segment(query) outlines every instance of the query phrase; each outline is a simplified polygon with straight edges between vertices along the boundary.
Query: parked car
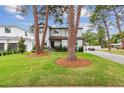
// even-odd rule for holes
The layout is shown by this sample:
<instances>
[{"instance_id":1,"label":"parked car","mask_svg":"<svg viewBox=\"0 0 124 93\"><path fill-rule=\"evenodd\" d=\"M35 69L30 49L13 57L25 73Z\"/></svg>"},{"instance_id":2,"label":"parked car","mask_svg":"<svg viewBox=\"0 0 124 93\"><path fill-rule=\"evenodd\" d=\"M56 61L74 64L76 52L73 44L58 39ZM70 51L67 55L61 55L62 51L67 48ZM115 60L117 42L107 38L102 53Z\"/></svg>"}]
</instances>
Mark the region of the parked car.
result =
<instances>
[{"instance_id":1,"label":"parked car","mask_svg":"<svg viewBox=\"0 0 124 93\"><path fill-rule=\"evenodd\" d=\"M89 51L95 51L95 49L93 48L88 48Z\"/></svg>"}]
</instances>

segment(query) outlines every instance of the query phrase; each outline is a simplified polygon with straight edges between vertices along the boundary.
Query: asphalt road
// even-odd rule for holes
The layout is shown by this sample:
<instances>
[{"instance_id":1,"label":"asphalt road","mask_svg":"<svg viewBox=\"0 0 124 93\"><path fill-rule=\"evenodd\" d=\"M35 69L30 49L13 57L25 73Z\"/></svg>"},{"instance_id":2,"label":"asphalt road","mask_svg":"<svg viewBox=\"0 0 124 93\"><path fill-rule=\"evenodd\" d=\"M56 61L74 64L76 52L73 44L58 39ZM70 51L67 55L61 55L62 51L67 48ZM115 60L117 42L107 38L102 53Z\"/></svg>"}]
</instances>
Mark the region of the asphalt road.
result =
<instances>
[{"instance_id":1,"label":"asphalt road","mask_svg":"<svg viewBox=\"0 0 124 93\"><path fill-rule=\"evenodd\" d=\"M97 51L84 51L87 53L91 54L102 57L103 58L117 62L121 64L124 64L124 56L122 55L109 53L105 52Z\"/></svg>"}]
</instances>

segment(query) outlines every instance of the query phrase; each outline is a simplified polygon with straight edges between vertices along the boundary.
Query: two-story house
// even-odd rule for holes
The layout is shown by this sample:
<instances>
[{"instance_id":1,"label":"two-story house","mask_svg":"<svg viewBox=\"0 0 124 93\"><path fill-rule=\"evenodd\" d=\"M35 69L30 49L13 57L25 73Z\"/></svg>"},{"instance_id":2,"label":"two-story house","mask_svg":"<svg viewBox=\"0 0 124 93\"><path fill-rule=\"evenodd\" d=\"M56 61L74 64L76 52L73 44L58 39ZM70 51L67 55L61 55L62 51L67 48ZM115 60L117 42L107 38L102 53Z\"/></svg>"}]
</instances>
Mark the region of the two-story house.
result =
<instances>
[{"instance_id":1,"label":"two-story house","mask_svg":"<svg viewBox=\"0 0 124 93\"><path fill-rule=\"evenodd\" d=\"M53 48L59 47L57 46L68 47L68 27L51 27L49 31L49 38L50 46L51 50ZM82 32L82 28L80 28L78 29L77 38L76 47L78 48L82 46L83 46Z\"/></svg>"},{"instance_id":2,"label":"two-story house","mask_svg":"<svg viewBox=\"0 0 124 93\"><path fill-rule=\"evenodd\" d=\"M11 49L17 49L17 44L21 36L22 37L25 39L26 50L28 51L31 51L32 49L34 39L33 38L30 33L29 33L23 29L19 27L15 26L0 26L0 50L7 50L8 45L9 45Z\"/></svg>"},{"instance_id":3,"label":"two-story house","mask_svg":"<svg viewBox=\"0 0 124 93\"><path fill-rule=\"evenodd\" d=\"M47 31L46 38L45 39L45 43L46 47L50 50L55 49L58 47L62 46L63 47L68 47L68 27L54 27L48 26ZM83 28L79 27L77 35L77 42L76 44L77 50L78 48L83 46L83 40L82 36ZM44 24L39 24L40 30L40 35L39 33L40 41L40 43L42 39L43 29L44 25L43 27ZM33 33L34 29L34 28L32 27L31 29Z\"/></svg>"}]
</instances>

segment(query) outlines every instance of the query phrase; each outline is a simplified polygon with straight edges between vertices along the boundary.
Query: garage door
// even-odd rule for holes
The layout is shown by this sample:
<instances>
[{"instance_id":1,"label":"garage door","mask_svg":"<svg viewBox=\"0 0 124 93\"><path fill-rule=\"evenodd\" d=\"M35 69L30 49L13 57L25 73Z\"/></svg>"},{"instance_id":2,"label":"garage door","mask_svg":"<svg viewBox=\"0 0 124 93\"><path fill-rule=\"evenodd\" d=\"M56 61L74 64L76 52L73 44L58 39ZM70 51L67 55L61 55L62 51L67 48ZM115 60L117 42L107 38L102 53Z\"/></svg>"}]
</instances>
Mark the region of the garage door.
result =
<instances>
[{"instance_id":1,"label":"garage door","mask_svg":"<svg viewBox=\"0 0 124 93\"><path fill-rule=\"evenodd\" d=\"M4 43L0 43L0 50L4 50Z\"/></svg>"}]
</instances>

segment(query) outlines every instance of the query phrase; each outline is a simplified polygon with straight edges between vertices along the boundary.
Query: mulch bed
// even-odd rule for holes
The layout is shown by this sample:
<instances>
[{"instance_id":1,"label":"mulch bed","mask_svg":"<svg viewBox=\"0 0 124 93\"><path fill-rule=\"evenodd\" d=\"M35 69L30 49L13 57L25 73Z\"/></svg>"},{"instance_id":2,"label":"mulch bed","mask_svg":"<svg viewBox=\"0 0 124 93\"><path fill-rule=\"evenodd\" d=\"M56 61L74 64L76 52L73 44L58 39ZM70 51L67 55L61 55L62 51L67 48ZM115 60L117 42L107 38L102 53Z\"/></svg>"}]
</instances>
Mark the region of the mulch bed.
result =
<instances>
[{"instance_id":1,"label":"mulch bed","mask_svg":"<svg viewBox=\"0 0 124 93\"><path fill-rule=\"evenodd\" d=\"M27 54L28 57L41 57L50 55L50 53L45 51L46 52L42 52L38 54L35 53Z\"/></svg>"},{"instance_id":2,"label":"mulch bed","mask_svg":"<svg viewBox=\"0 0 124 93\"><path fill-rule=\"evenodd\" d=\"M74 68L79 67L85 67L91 64L91 62L89 60L85 59L78 59L74 61L69 61L65 58L63 59L59 59L56 61L56 65L57 64L63 67L70 67Z\"/></svg>"}]
</instances>

